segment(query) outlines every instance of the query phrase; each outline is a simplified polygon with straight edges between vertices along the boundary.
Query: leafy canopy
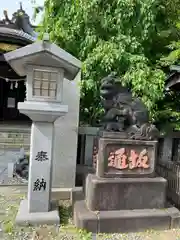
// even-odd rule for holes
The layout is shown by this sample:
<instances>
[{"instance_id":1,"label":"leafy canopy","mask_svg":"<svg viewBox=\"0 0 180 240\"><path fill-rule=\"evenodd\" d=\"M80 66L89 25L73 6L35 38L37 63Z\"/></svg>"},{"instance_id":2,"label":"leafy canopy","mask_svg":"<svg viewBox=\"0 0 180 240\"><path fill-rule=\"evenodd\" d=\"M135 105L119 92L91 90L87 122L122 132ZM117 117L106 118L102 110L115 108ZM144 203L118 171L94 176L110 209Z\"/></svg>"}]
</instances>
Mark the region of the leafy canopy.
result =
<instances>
[{"instance_id":1,"label":"leafy canopy","mask_svg":"<svg viewBox=\"0 0 180 240\"><path fill-rule=\"evenodd\" d=\"M152 114L156 109L156 102L164 98L164 85L165 75L158 62L162 56L165 56L169 51L166 47L172 41L176 39L175 31L172 27L174 22L177 17L177 4L180 5L179 0L83 0L46 0L44 7L44 14L41 32L49 32L51 40L67 51L72 54L83 62L81 89L81 121L91 124L95 124L101 112L100 103L99 88L101 79L112 71L116 71L123 84L132 88L133 94L142 98Z\"/></svg>"}]
</instances>

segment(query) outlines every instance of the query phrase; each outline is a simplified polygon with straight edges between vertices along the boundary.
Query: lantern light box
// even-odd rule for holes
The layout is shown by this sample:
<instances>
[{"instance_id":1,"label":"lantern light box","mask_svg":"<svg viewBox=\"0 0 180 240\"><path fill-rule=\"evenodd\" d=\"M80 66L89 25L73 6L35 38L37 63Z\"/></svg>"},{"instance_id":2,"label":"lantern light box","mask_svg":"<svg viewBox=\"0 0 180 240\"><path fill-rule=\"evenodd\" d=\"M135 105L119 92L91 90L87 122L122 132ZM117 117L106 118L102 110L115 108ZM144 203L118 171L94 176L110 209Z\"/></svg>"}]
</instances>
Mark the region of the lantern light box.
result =
<instances>
[{"instance_id":1,"label":"lantern light box","mask_svg":"<svg viewBox=\"0 0 180 240\"><path fill-rule=\"evenodd\" d=\"M63 69L57 69L57 68L36 66L30 65L28 67L27 84L27 100L32 101L42 101L59 102L59 104L62 100L63 83L64 73Z\"/></svg>"}]
</instances>

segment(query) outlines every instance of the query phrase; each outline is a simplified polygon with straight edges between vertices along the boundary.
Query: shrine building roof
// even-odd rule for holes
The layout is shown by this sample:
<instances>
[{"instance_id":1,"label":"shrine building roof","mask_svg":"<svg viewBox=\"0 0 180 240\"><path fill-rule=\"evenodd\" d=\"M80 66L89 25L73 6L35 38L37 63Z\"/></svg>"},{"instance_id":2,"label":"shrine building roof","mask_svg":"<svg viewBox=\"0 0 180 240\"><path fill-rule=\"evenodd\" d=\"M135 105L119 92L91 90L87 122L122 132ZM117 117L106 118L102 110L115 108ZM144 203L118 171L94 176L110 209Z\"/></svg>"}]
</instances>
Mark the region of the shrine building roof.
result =
<instances>
[{"instance_id":1,"label":"shrine building roof","mask_svg":"<svg viewBox=\"0 0 180 240\"><path fill-rule=\"evenodd\" d=\"M166 80L165 87L166 90L169 90L180 91L180 65L172 65L170 68L170 73Z\"/></svg>"},{"instance_id":2,"label":"shrine building roof","mask_svg":"<svg viewBox=\"0 0 180 240\"><path fill-rule=\"evenodd\" d=\"M35 27L30 22L29 16L28 15L24 10L21 3L20 2L20 6L17 11L13 13L13 14L10 20L7 10L4 10L4 18L0 20L0 69L1 75L0 73L0 78L9 78L13 79L14 78L16 79L21 78L11 67L6 61L4 57L4 53L6 53L25 46L32 43L36 41L37 37L37 33L34 31Z\"/></svg>"},{"instance_id":3,"label":"shrine building roof","mask_svg":"<svg viewBox=\"0 0 180 240\"><path fill-rule=\"evenodd\" d=\"M13 44L17 43L18 44L22 46L26 45L33 42L37 39L37 34L34 30L34 26L30 23L29 15L28 17L27 13L23 10L22 5L23 4L20 4L20 8L15 12L13 14L11 19L9 18L7 10L4 10L4 18L0 20L0 42L5 42L5 43L9 42Z\"/></svg>"}]
</instances>

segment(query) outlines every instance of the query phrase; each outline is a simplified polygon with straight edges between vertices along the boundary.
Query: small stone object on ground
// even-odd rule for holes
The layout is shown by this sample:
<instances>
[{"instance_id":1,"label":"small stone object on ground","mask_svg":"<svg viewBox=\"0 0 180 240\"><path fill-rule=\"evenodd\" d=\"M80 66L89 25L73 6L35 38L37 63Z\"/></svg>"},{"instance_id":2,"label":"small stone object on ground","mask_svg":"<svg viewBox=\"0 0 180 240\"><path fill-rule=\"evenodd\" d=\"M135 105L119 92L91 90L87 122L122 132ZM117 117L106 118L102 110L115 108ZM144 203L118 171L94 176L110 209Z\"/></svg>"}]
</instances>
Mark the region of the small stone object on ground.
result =
<instances>
[{"instance_id":1,"label":"small stone object on ground","mask_svg":"<svg viewBox=\"0 0 180 240\"><path fill-rule=\"evenodd\" d=\"M13 178L14 168L14 163L8 163L8 178Z\"/></svg>"},{"instance_id":2,"label":"small stone object on ground","mask_svg":"<svg viewBox=\"0 0 180 240\"><path fill-rule=\"evenodd\" d=\"M92 240L96 240L97 238L96 237L96 233L92 233Z\"/></svg>"},{"instance_id":3,"label":"small stone object on ground","mask_svg":"<svg viewBox=\"0 0 180 240\"><path fill-rule=\"evenodd\" d=\"M25 154L23 158L19 158L19 159L16 164L15 167L15 171L17 175L18 175L23 179L28 180L29 164L28 156L26 155Z\"/></svg>"}]
</instances>

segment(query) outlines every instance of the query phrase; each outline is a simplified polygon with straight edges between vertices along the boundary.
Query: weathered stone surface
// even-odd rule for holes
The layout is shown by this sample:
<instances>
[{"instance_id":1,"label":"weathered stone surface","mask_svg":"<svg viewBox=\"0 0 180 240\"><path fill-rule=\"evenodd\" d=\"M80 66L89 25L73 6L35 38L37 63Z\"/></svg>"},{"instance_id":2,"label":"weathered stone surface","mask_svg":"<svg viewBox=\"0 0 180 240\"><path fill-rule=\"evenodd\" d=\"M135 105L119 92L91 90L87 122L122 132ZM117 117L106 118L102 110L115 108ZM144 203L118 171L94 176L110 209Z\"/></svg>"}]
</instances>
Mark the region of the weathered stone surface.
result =
<instances>
[{"instance_id":1,"label":"weathered stone surface","mask_svg":"<svg viewBox=\"0 0 180 240\"><path fill-rule=\"evenodd\" d=\"M123 233L128 232L134 232L150 230L165 230L176 227L172 224L173 220L172 216L179 215L179 210L175 208L153 209L130 210L108 211L102 211L96 212L90 211L86 205L85 201L77 201L74 206L74 223L77 228L81 228L94 233L117 233L119 232Z\"/></svg>"},{"instance_id":2,"label":"weathered stone surface","mask_svg":"<svg viewBox=\"0 0 180 240\"><path fill-rule=\"evenodd\" d=\"M77 188L73 188L71 191L70 196L70 200L73 207L75 203L76 202L82 200L84 200L84 193L82 189L82 187L75 187Z\"/></svg>"},{"instance_id":3,"label":"weathered stone surface","mask_svg":"<svg viewBox=\"0 0 180 240\"><path fill-rule=\"evenodd\" d=\"M102 131L102 130L98 132L98 136L102 138L108 138L113 139L111 138L116 139L126 139L128 138L127 133L123 131L119 132L114 132Z\"/></svg>"},{"instance_id":4,"label":"weathered stone surface","mask_svg":"<svg viewBox=\"0 0 180 240\"><path fill-rule=\"evenodd\" d=\"M179 228L180 226L180 212L177 208L170 206L172 207L167 208L166 210L169 214L171 217L171 228Z\"/></svg>"},{"instance_id":5,"label":"weathered stone surface","mask_svg":"<svg viewBox=\"0 0 180 240\"><path fill-rule=\"evenodd\" d=\"M63 86L63 102L68 105L69 112L63 117L56 120L54 134L55 134L54 151L53 155L54 157L53 167L52 182L52 186L56 188L58 187L65 188L71 188L75 186L76 167L77 151L78 126L79 124L79 110L80 88L78 83L80 80L80 75L78 75L76 79L72 82L64 81Z\"/></svg>"},{"instance_id":6,"label":"weathered stone surface","mask_svg":"<svg viewBox=\"0 0 180 240\"><path fill-rule=\"evenodd\" d=\"M21 226L28 225L37 225L41 224L52 225L59 225L60 223L60 218L58 208L54 202L53 204L52 202L50 211L46 212L36 212L30 213L28 210L28 202L27 200L23 200L20 204L20 208L19 209L15 220L16 224Z\"/></svg>"},{"instance_id":7,"label":"weathered stone surface","mask_svg":"<svg viewBox=\"0 0 180 240\"><path fill-rule=\"evenodd\" d=\"M93 174L89 174L86 179L85 193L85 197L87 204L88 208L93 211L116 210L129 209L160 208L165 208L166 191L166 187L167 181L163 178L159 177L153 178L100 178Z\"/></svg>"},{"instance_id":8,"label":"weathered stone surface","mask_svg":"<svg viewBox=\"0 0 180 240\"><path fill-rule=\"evenodd\" d=\"M75 226L78 228L86 229L87 230L94 233L98 232L98 221L97 214L96 214L93 212L88 211L87 207L86 206L85 201L81 200L83 201L77 201L74 205L74 218L73 218Z\"/></svg>"},{"instance_id":9,"label":"weathered stone surface","mask_svg":"<svg viewBox=\"0 0 180 240\"><path fill-rule=\"evenodd\" d=\"M99 139L98 153L98 157L96 172L97 176L102 177L154 177L155 171L156 158L157 148L157 141L147 141L137 140L121 139L121 133L119 133L119 138L117 138L118 134L111 132L111 138L107 137L107 136Z\"/></svg>"},{"instance_id":10,"label":"weathered stone surface","mask_svg":"<svg viewBox=\"0 0 180 240\"><path fill-rule=\"evenodd\" d=\"M32 124L32 128L31 132L33 141L31 142L30 163L30 170L28 190L28 200L29 202L28 209L30 213L37 212L48 212L50 207L50 203L51 181L51 170L52 159L53 129L54 127L52 123L41 123L37 122Z\"/></svg>"},{"instance_id":11,"label":"weathered stone surface","mask_svg":"<svg viewBox=\"0 0 180 240\"><path fill-rule=\"evenodd\" d=\"M103 211L99 213L99 232L107 233L122 232L134 232L148 230L158 230L169 229L170 227L171 218L165 210L155 209L144 209L140 210L132 210L110 211Z\"/></svg>"}]
</instances>

